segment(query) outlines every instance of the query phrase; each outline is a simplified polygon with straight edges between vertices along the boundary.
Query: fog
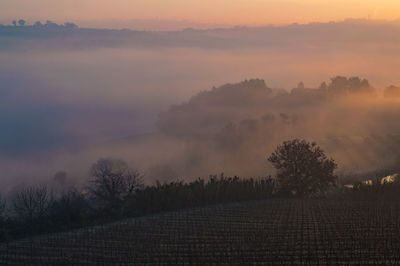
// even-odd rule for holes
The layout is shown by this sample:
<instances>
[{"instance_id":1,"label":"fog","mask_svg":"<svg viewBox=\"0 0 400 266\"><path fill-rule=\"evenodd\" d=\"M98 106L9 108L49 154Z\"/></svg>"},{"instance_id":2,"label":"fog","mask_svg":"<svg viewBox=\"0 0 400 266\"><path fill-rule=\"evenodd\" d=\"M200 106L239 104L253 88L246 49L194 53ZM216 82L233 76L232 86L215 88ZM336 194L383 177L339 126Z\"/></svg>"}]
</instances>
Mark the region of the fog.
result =
<instances>
[{"instance_id":1,"label":"fog","mask_svg":"<svg viewBox=\"0 0 400 266\"><path fill-rule=\"evenodd\" d=\"M158 39L160 33L153 39L131 44L132 40L119 42L120 35L113 35L117 40L97 33L96 38L88 40L80 33L71 37L13 37L4 33L0 38L0 94L1 107L0 158L2 190L10 191L23 184L33 184L49 181L58 170L66 171L70 180L78 184L85 181L90 164L101 157L115 157L123 159L146 174L148 183L155 180L188 179L224 172L228 174L246 176L260 176L274 173L265 158L283 139L304 138L319 143L338 163L341 172L360 172L392 167L398 162L399 102L396 97L383 97L383 88L400 83L398 76L400 49L398 38L389 36L400 29L393 25L363 25L369 34L361 30L358 35L366 37L356 42L352 39L350 27L345 37L327 39L325 35L318 35L324 28L333 30L331 23L314 26L295 26L272 29L248 29L174 32L181 38ZM333 99L318 98L312 92L288 94L301 80L307 88L318 88L322 82L339 75L348 77L357 76L368 79L376 93L342 95ZM227 83L236 83L253 78L262 78L268 95L260 97L251 93L235 97L228 88L219 93L190 98L202 91L207 91ZM238 85L243 90L253 86L251 82ZM347 28L340 23L339 29ZM265 87L256 82L261 90ZM245 97L248 102L241 106ZM171 109L169 105L179 105Z\"/></svg>"}]
</instances>

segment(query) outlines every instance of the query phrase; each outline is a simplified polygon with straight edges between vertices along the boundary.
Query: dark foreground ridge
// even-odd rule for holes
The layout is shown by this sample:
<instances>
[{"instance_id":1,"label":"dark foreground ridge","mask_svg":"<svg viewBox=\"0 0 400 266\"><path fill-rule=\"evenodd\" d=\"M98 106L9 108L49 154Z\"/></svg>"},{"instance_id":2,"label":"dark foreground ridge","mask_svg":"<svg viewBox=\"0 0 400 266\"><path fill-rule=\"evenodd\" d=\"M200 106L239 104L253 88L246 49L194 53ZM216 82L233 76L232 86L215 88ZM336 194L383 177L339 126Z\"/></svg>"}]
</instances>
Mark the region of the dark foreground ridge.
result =
<instances>
[{"instance_id":1,"label":"dark foreground ridge","mask_svg":"<svg viewBox=\"0 0 400 266\"><path fill-rule=\"evenodd\" d=\"M347 200L322 200L274 199L269 200L227 204L166 213L125 220L117 223L82 229L65 233L50 234L0 245L0 265L7 265L400 265L400 202L380 202Z\"/></svg>"}]
</instances>

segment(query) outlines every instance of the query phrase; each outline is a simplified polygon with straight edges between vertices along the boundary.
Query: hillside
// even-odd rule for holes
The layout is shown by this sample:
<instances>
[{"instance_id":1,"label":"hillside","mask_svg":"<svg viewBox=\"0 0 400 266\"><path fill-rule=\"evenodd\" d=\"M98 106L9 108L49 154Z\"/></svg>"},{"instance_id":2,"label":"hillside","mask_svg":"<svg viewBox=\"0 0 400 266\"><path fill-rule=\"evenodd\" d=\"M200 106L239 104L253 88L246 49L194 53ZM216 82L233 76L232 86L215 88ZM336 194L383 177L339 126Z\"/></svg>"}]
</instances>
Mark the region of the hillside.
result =
<instances>
[{"instance_id":1,"label":"hillside","mask_svg":"<svg viewBox=\"0 0 400 266\"><path fill-rule=\"evenodd\" d=\"M286 199L227 204L160 214L122 221L117 223L12 242L0 245L0 265L7 265L232 265L397 265L400 261L400 234L399 230L400 204L393 202L389 203L331 200L294 200Z\"/></svg>"},{"instance_id":2,"label":"hillside","mask_svg":"<svg viewBox=\"0 0 400 266\"><path fill-rule=\"evenodd\" d=\"M295 47L307 50L324 48L331 51L358 50L360 44L381 45L395 49L399 41L400 24L396 22L386 22L358 20L345 20L340 22L324 23L294 24L281 26L243 27L207 29L195 29L189 28L179 31L144 31L124 29L119 30L114 29L81 28L73 23L57 24L49 20L44 24L37 22L33 25L15 26L0 24L0 50L32 48L41 49L57 49L64 48L69 49L103 47L164 47L194 47L210 49L236 49L246 47L268 47L273 48L277 51L289 51Z\"/></svg>"}]
</instances>

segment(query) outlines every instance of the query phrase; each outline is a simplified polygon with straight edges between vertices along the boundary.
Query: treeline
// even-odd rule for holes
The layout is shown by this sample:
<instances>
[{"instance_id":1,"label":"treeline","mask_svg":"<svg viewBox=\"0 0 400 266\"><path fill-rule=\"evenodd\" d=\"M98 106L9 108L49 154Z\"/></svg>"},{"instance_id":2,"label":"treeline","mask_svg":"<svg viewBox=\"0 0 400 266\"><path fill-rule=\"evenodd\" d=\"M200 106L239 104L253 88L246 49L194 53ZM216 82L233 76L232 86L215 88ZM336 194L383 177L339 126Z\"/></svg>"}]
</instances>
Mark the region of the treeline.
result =
<instances>
[{"instance_id":1,"label":"treeline","mask_svg":"<svg viewBox=\"0 0 400 266\"><path fill-rule=\"evenodd\" d=\"M133 215L140 215L155 211L166 211L197 206L235 201L256 200L270 198L272 197L275 189L275 181L270 177L255 179L241 179L237 176L233 177L224 177L222 173L219 178L216 176L211 176L209 180L199 179L190 183L180 182L174 182L167 184L162 184L158 182L155 186L149 186L142 190L137 191L130 202L134 205L130 205L128 209L134 212Z\"/></svg>"},{"instance_id":2,"label":"treeline","mask_svg":"<svg viewBox=\"0 0 400 266\"><path fill-rule=\"evenodd\" d=\"M54 232L98 224L111 221L153 213L226 202L265 199L273 197L276 182L270 177L255 179L242 179L238 177L212 176L207 180L199 179L192 182L175 181L168 183L157 182L153 185L143 186L143 177L140 173L129 168L124 162L117 160L101 159L91 167L91 177L85 187L79 190L75 188L69 189L58 195L54 194L47 186L27 187L12 196L6 201L0 197L0 240L5 241L40 234Z\"/></svg>"},{"instance_id":3,"label":"treeline","mask_svg":"<svg viewBox=\"0 0 400 266\"><path fill-rule=\"evenodd\" d=\"M0 24L0 27L4 27L13 28L17 27L20 28L24 27L29 28L39 28L58 29L65 28L70 29L74 29L79 27L76 24L71 22L67 22L63 24L58 24L52 21L48 20L44 23L37 21L34 24L30 25L26 24L26 21L22 19L18 19L20 20L15 20L11 21L12 25L4 25Z\"/></svg>"},{"instance_id":4,"label":"treeline","mask_svg":"<svg viewBox=\"0 0 400 266\"><path fill-rule=\"evenodd\" d=\"M79 188L69 188L60 193L55 193L47 186L27 187L10 196L6 199L0 196L0 241L7 241L39 234L55 232L110 222L126 218L139 216L154 213L228 202L268 199L275 197L299 197L304 194L293 193L296 189L288 185L292 180L287 180L283 182L279 175L275 178L270 177L242 179L238 177L212 176L206 180L200 178L191 182L177 181L166 183L157 182L152 185L144 185L144 178L141 173L128 167L126 163L120 160L100 159L90 168L90 177L85 186ZM379 178L365 182L358 182L349 187L332 186L327 193L309 193L307 197L325 197L329 196L360 200L400 200L400 182L399 175L393 175L388 182ZM301 182L300 186L306 186L307 182Z\"/></svg>"},{"instance_id":5,"label":"treeline","mask_svg":"<svg viewBox=\"0 0 400 266\"><path fill-rule=\"evenodd\" d=\"M52 21L48 20L44 23L37 21L31 25L26 24L26 21L21 19L12 21L12 25L4 25L0 24L0 38L17 38L15 39L9 39L0 44L0 48L14 47L14 48L18 46L18 42L15 41L18 40L23 42L19 44L22 45L22 47L27 38L37 38L42 39L47 42L49 38L59 37L64 38L79 33L83 34L80 28L76 24L69 22L62 24L58 24ZM42 43L37 47L48 47L47 43ZM36 44L30 43L27 47L34 48Z\"/></svg>"}]
</instances>

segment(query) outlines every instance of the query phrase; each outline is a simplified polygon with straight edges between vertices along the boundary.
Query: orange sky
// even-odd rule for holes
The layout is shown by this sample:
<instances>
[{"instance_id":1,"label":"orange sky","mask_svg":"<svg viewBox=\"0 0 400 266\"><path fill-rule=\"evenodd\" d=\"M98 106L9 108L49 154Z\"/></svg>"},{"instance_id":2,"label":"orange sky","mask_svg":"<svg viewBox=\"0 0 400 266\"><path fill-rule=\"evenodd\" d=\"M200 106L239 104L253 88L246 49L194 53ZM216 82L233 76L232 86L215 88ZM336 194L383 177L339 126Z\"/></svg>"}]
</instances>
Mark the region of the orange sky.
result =
<instances>
[{"instance_id":1,"label":"orange sky","mask_svg":"<svg viewBox=\"0 0 400 266\"><path fill-rule=\"evenodd\" d=\"M74 20L72 21L111 19L119 19L123 20L139 18L154 19L188 20L199 22L225 24L277 24L298 22L303 23L319 21L342 20L346 18L368 18L392 20L400 18L400 0L112 0L0 0L0 20L23 18L30 20L40 20L51 19L57 21Z\"/></svg>"}]
</instances>

